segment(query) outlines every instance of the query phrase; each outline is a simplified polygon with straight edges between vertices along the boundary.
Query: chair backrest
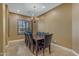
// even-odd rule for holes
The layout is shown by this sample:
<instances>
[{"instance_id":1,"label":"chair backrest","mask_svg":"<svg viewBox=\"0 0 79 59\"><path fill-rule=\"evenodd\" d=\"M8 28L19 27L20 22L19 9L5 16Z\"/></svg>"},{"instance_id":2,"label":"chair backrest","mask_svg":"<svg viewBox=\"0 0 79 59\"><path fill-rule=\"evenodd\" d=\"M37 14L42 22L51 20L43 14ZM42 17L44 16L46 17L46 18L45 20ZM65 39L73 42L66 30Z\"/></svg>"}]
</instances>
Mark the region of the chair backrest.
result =
<instances>
[{"instance_id":1,"label":"chair backrest","mask_svg":"<svg viewBox=\"0 0 79 59\"><path fill-rule=\"evenodd\" d=\"M31 44L33 44L33 40L31 35L28 34L27 37L28 35L28 39Z\"/></svg>"},{"instance_id":2,"label":"chair backrest","mask_svg":"<svg viewBox=\"0 0 79 59\"><path fill-rule=\"evenodd\" d=\"M42 36L46 33L43 32L37 32L37 35Z\"/></svg>"},{"instance_id":3,"label":"chair backrest","mask_svg":"<svg viewBox=\"0 0 79 59\"><path fill-rule=\"evenodd\" d=\"M32 39L32 32L25 32L25 39L28 35L31 36Z\"/></svg>"},{"instance_id":4,"label":"chair backrest","mask_svg":"<svg viewBox=\"0 0 79 59\"><path fill-rule=\"evenodd\" d=\"M44 43L45 47L46 45L50 45L51 43L52 35L54 34L48 34L50 35L45 35Z\"/></svg>"},{"instance_id":5,"label":"chair backrest","mask_svg":"<svg viewBox=\"0 0 79 59\"><path fill-rule=\"evenodd\" d=\"M28 32L28 36L29 34L32 39L32 32Z\"/></svg>"},{"instance_id":6,"label":"chair backrest","mask_svg":"<svg viewBox=\"0 0 79 59\"><path fill-rule=\"evenodd\" d=\"M25 34L25 43L28 39L28 37L27 32L23 33Z\"/></svg>"}]
</instances>

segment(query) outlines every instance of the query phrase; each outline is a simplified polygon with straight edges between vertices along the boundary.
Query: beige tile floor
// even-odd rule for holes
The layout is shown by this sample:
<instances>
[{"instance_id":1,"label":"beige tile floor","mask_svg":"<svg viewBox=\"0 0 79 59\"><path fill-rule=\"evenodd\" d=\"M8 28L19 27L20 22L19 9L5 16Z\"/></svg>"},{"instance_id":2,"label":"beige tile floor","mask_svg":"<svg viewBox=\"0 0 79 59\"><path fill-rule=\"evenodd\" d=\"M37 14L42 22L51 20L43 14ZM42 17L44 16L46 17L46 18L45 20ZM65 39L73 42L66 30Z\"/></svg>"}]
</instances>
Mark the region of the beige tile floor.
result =
<instances>
[{"instance_id":1,"label":"beige tile floor","mask_svg":"<svg viewBox=\"0 0 79 59\"><path fill-rule=\"evenodd\" d=\"M6 56L35 56L35 54L34 54L30 51L28 47L27 48L24 41L16 41L18 42L13 42L9 43L9 44L6 48ZM73 53L62 49L62 48L57 47L53 45L51 47L51 55L49 54L49 50L47 48L45 51L45 56L75 56ZM37 55L42 56L43 55L42 51Z\"/></svg>"}]
</instances>

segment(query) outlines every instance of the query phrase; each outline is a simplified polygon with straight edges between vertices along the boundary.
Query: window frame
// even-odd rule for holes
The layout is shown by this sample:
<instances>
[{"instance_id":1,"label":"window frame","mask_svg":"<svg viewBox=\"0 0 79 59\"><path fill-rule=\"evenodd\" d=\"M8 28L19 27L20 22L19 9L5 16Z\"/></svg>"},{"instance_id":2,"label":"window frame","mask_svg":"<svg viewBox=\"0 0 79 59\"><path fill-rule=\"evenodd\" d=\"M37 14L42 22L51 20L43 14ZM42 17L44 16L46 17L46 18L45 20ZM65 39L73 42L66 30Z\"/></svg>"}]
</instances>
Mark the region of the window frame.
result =
<instances>
[{"instance_id":1,"label":"window frame","mask_svg":"<svg viewBox=\"0 0 79 59\"><path fill-rule=\"evenodd\" d=\"M29 24L28 21L23 19L18 19L17 22L17 35L24 35L24 33L20 33L19 31L23 32L20 30L20 27L19 22L22 22L22 30L23 28L23 23L25 23L25 24L24 28L25 26L24 30L25 32L29 30L29 26L28 28ZM27 26L27 24L28 24L28 25Z\"/></svg>"}]
</instances>

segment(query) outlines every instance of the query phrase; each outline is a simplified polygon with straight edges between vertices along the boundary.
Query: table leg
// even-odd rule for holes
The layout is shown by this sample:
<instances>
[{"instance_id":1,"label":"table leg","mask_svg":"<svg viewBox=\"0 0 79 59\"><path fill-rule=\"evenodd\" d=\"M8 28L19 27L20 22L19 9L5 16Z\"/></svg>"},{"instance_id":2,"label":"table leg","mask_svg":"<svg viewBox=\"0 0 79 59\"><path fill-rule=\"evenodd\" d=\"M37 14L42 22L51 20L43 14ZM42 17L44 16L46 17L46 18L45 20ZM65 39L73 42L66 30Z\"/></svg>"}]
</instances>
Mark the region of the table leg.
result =
<instances>
[{"instance_id":1,"label":"table leg","mask_svg":"<svg viewBox=\"0 0 79 59\"><path fill-rule=\"evenodd\" d=\"M36 41L36 57L38 54L38 41Z\"/></svg>"}]
</instances>

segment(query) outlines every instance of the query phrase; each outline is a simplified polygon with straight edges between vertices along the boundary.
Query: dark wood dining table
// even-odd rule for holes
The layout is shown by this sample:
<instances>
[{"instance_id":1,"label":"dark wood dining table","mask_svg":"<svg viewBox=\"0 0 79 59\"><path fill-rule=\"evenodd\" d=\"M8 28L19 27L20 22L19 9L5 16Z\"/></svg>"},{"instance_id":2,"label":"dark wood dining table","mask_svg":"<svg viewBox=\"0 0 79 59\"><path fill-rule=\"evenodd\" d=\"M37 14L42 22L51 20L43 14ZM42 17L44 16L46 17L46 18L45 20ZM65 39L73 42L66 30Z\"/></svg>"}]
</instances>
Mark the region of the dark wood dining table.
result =
<instances>
[{"instance_id":1,"label":"dark wood dining table","mask_svg":"<svg viewBox=\"0 0 79 59\"><path fill-rule=\"evenodd\" d=\"M46 35L49 35L49 33L44 33L46 34L44 35L34 35L33 38L35 41L41 40L45 39L45 36Z\"/></svg>"},{"instance_id":2,"label":"dark wood dining table","mask_svg":"<svg viewBox=\"0 0 79 59\"><path fill-rule=\"evenodd\" d=\"M36 48L36 56L38 53L38 49L37 49L39 41L41 41L45 39L45 36L46 35L49 35L49 33L46 33L45 35L34 35L33 38L34 42L35 40L36 45L35 50Z\"/></svg>"},{"instance_id":3,"label":"dark wood dining table","mask_svg":"<svg viewBox=\"0 0 79 59\"><path fill-rule=\"evenodd\" d=\"M33 39L36 41L45 39L45 36L44 36L37 35L33 36Z\"/></svg>"},{"instance_id":4,"label":"dark wood dining table","mask_svg":"<svg viewBox=\"0 0 79 59\"><path fill-rule=\"evenodd\" d=\"M39 42L43 41L45 39L45 35L49 35L49 33L45 33L44 35L33 35L32 38L35 42L35 43L36 55L38 54L38 46ZM26 36L26 35L25 34L25 36Z\"/></svg>"},{"instance_id":5,"label":"dark wood dining table","mask_svg":"<svg viewBox=\"0 0 79 59\"><path fill-rule=\"evenodd\" d=\"M38 53L38 47L37 49L39 41L46 39L45 38L44 34L43 36L38 35L34 35L36 36L33 36L33 40L35 41L36 45L35 50L36 48L36 56Z\"/></svg>"}]
</instances>

